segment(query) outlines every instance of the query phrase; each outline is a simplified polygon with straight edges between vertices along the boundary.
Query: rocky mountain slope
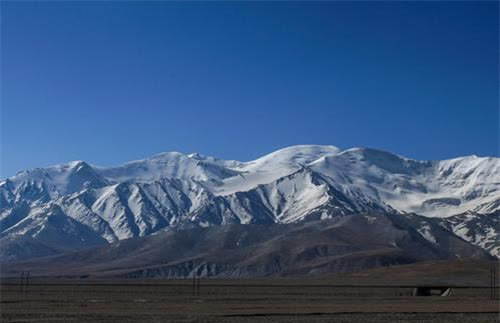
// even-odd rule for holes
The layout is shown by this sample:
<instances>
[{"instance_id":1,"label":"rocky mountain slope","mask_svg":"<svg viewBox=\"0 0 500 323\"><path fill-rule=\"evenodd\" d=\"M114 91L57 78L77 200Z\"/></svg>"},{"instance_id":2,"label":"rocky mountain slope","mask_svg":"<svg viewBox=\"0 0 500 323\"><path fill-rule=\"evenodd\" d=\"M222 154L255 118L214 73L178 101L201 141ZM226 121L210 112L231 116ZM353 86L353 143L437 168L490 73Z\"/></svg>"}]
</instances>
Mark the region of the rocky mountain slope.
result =
<instances>
[{"instance_id":1,"label":"rocky mountain slope","mask_svg":"<svg viewBox=\"0 0 500 323\"><path fill-rule=\"evenodd\" d=\"M293 223L338 217L366 212L381 212L389 214L419 214L427 217L440 219L440 225L472 243L498 256L500 251L498 220L500 213L500 158L471 156L441 161L417 161L386 152L364 148L355 148L342 151L334 146L311 146L287 147L250 162L228 161L196 154L166 153L114 167L96 167L79 160L58 166L28 170L0 182L0 254L2 262L18 260L61 250L73 250L117 241L128 238L146 236L165 230L233 224L250 224ZM29 250L23 251L21 241L29 238ZM421 236L426 237L425 229L421 229Z\"/></svg>"},{"instance_id":2,"label":"rocky mountain slope","mask_svg":"<svg viewBox=\"0 0 500 323\"><path fill-rule=\"evenodd\" d=\"M126 239L107 246L90 248L70 253L2 266L2 276L17 275L20 270L27 270L37 276L96 277L171 278L184 278L193 276L237 278L243 277L320 275L326 273L351 271L382 266L408 264L426 260L445 260L467 258L482 260L491 260L492 256L456 236L433 221L417 215L409 216L381 213L365 213L318 221L265 225L250 224L246 225L236 224L189 229L178 231L172 230L145 237Z\"/></svg>"}]
</instances>

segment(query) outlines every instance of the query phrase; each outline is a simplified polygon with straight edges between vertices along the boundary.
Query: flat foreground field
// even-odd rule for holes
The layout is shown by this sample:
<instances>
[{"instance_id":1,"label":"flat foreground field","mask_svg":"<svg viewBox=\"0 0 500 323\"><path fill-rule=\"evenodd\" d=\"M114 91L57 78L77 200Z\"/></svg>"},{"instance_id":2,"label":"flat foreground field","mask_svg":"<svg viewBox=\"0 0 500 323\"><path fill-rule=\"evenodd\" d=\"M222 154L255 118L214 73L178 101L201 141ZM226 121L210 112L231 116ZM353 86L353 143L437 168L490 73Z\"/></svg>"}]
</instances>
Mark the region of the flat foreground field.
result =
<instances>
[{"instance_id":1,"label":"flat foreground field","mask_svg":"<svg viewBox=\"0 0 500 323\"><path fill-rule=\"evenodd\" d=\"M418 322L426 321L445 322L499 322L499 301L490 299L490 288L454 288L450 297L431 296L427 297L411 297L412 288L406 287L362 287L334 286L327 280L286 279L226 280L205 279L200 281L200 287L193 290L192 280L151 280L147 281L121 280L47 280L33 279L27 289L14 280L3 281L1 287L1 322L190 322L266 322L270 321L293 322Z\"/></svg>"}]
</instances>

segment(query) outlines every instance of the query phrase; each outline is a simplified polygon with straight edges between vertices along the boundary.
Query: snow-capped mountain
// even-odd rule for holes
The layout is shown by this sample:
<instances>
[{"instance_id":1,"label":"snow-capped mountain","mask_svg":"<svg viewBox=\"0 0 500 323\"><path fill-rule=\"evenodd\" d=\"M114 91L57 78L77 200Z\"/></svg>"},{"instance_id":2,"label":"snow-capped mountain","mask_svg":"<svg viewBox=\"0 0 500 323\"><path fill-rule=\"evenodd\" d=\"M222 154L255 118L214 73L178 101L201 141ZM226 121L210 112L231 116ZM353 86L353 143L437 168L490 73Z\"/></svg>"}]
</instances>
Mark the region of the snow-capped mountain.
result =
<instances>
[{"instance_id":1,"label":"snow-capped mountain","mask_svg":"<svg viewBox=\"0 0 500 323\"><path fill-rule=\"evenodd\" d=\"M39 168L21 172L0 182L0 239L11 241L17 237L26 236L45 242L71 241L65 246L78 248L133 237L149 235L168 228L178 229L226 224L239 224L288 223L329 218L364 212L376 212L409 214L414 213L433 218L439 218L442 226L454 232L462 238L499 256L500 248L498 225L492 225L500 213L500 158L470 156L441 161L418 161L375 149L355 148L341 151L338 147L309 145L284 148L250 162L228 161L196 154L166 153L114 167L98 167L79 161L47 168ZM432 241L432 233L420 228L423 237ZM483 216L492 217L492 221L483 221Z\"/></svg>"}]
</instances>

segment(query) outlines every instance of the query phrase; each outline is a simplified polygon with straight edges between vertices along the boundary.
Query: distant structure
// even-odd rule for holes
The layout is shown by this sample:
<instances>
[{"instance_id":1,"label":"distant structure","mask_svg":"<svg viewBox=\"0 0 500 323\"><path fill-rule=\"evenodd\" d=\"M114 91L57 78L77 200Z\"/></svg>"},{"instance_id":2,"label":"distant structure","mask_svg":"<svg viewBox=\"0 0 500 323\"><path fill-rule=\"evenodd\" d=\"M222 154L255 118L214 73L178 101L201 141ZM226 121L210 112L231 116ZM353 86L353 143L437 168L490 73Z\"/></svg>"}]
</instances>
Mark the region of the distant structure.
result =
<instances>
[{"instance_id":1,"label":"distant structure","mask_svg":"<svg viewBox=\"0 0 500 323\"><path fill-rule=\"evenodd\" d=\"M452 292L452 288L448 287L436 286L421 286L419 287L414 287L412 295L415 296L450 296Z\"/></svg>"}]
</instances>

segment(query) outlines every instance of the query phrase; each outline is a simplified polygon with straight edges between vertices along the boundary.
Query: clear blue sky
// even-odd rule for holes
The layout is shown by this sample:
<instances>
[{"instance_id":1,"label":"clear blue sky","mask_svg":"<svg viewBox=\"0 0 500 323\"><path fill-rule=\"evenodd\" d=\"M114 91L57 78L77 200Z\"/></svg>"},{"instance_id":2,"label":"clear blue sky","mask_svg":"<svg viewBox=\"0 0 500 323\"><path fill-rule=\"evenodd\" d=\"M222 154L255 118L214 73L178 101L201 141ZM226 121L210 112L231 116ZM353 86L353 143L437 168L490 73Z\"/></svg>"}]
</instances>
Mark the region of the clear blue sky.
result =
<instances>
[{"instance_id":1,"label":"clear blue sky","mask_svg":"<svg viewBox=\"0 0 500 323\"><path fill-rule=\"evenodd\" d=\"M441 159L470 154L496 156L498 152L499 23L497 2L388 2L384 3L336 2L233 2L217 3L195 2L1 2L1 104L1 177L11 176L19 170L81 159L100 165L113 165L165 151L197 152L228 159L249 160L282 147L298 144L330 144L345 148L359 146L383 149L418 159Z\"/></svg>"}]
</instances>

